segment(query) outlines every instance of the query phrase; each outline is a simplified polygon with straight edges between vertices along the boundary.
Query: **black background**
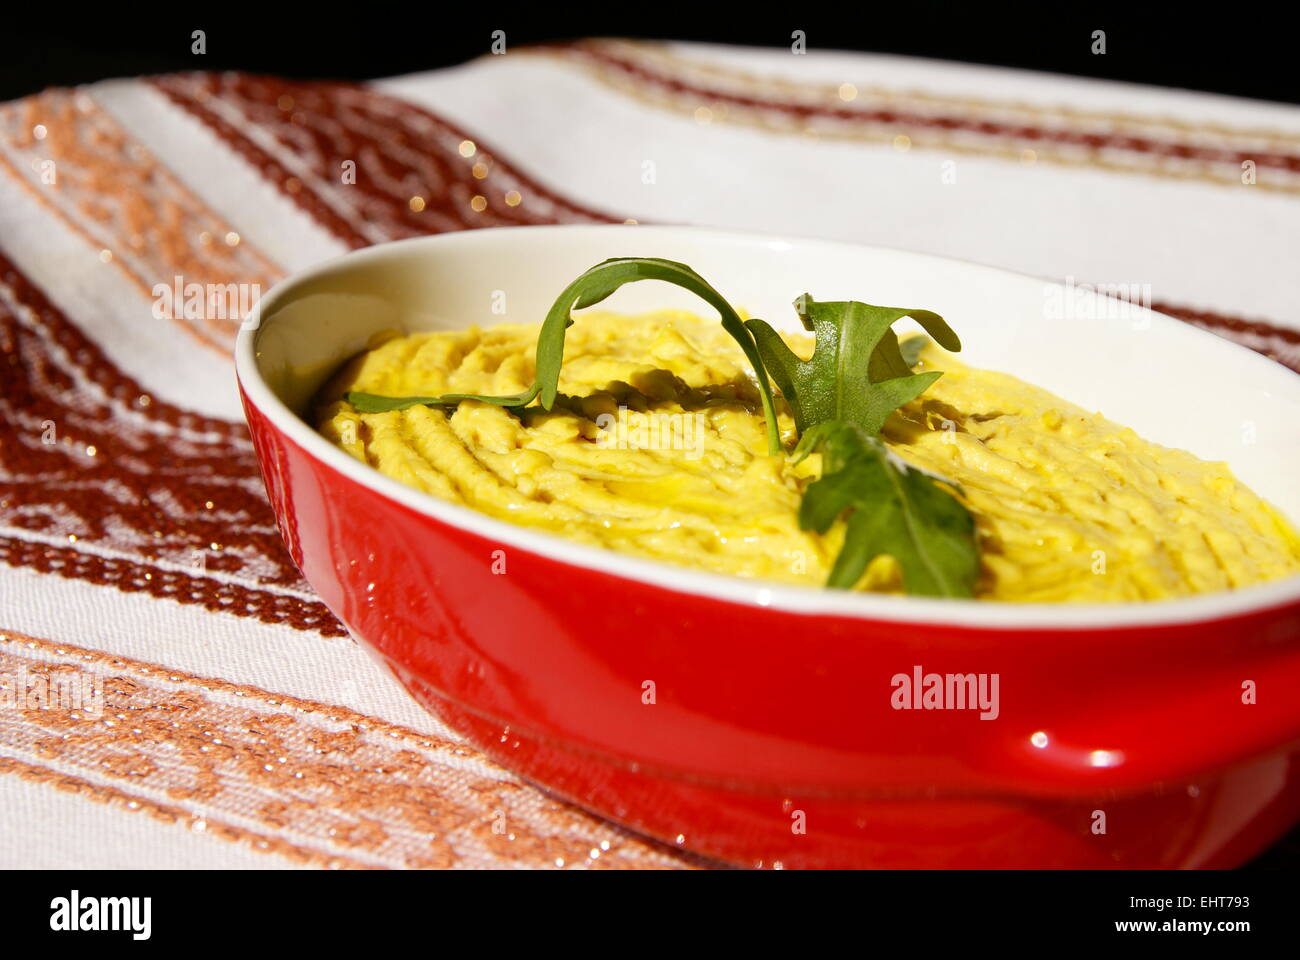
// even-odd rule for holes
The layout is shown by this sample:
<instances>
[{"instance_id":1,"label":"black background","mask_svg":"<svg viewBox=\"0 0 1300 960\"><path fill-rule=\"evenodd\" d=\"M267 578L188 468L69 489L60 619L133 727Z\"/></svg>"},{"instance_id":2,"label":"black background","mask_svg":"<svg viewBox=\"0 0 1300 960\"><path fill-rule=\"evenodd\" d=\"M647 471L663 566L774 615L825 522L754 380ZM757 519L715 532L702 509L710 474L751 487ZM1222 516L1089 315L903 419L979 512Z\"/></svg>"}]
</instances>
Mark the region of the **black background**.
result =
<instances>
[{"instance_id":1,"label":"black background","mask_svg":"<svg viewBox=\"0 0 1300 960\"><path fill-rule=\"evenodd\" d=\"M1277 21L1279 5L1098 5L1065 8L1056 4L955 5L929 2L836 4L833 9L759 3L743 7L625 1L589 10L561 4L475 4L312 4L287 11L266 3L240 14L223 5L152 10L146 5L113 4L109 13L75 14L48 6L6 11L0 36L0 99L13 99L52 85L68 85L112 77L195 69L235 69L308 78L362 79L395 75L455 64L488 52L492 30L504 30L510 46L594 36L689 39L788 48L793 29L805 30L809 48L853 49L992 64L1210 91L1300 104L1300 78L1294 30ZM191 55L191 31L206 30L207 55ZM1093 30L1106 31L1106 55L1091 54Z\"/></svg>"},{"instance_id":2,"label":"black background","mask_svg":"<svg viewBox=\"0 0 1300 960\"><path fill-rule=\"evenodd\" d=\"M290 948L296 955L395 952L416 942L435 957L451 951L516 955L543 943L616 956L679 949L696 953L755 956L837 953L835 941L859 954L888 949L910 956L958 955L998 954L1014 944L1041 953L1064 940L1076 948L1129 941L1126 953L1185 954L1197 945L1220 956L1264 955L1269 943L1291 942L1295 896L1276 877L1260 874L1044 871L903 871L875 877L838 871L732 872L627 871L616 880L596 871L529 872L447 871L412 877L402 872L377 873L313 871L297 872L289 883L276 872L242 872L233 888L228 873L187 873L183 879L157 871L51 871L24 878L0 905L4 948L32 945L38 951L84 952L191 951L200 943L209 953ZM75 890L83 897L152 897L152 938L138 943L125 932L51 932L50 902ZM1118 933L1115 921L1171 921L1249 921L1250 932L1182 933ZM1158 911L1133 907L1131 899L1180 897L1248 897L1249 906Z\"/></svg>"}]
</instances>

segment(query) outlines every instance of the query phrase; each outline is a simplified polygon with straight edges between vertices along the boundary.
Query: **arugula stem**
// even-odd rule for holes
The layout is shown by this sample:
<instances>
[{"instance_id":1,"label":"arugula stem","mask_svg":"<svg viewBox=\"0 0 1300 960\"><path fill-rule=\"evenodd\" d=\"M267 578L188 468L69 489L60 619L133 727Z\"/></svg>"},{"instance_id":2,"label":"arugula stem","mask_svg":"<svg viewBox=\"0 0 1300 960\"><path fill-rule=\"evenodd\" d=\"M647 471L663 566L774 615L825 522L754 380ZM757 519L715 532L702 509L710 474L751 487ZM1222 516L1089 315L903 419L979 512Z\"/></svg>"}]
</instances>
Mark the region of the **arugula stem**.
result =
<instances>
[{"instance_id":1,"label":"arugula stem","mask_svg":"<svg viewBox=\"0 0 1300 960\"><path fill-rule=\"evenodd\" d=\"M648 279L662 280L688 290L717 310L723 327L738 343L752 367L760 393L766 424L769 455L780 455L783 450L770 380L753 335L739 315L721 295L689 266L665 259L624 257L607 260L590 268L568 285L554 302L543 322L536 346L535 381L531 389L521 394L501 397L450 394L437 397L386 397L360 392L350 392L344 397L361 413L378 413L419 405L446 406L468 399L510 407L525 406L540 397L541 406L549 412L555 401L564 351L565 331L575 321L571 312L590 307L602 301L625 284Z\"/></svg>"}]
</instances>

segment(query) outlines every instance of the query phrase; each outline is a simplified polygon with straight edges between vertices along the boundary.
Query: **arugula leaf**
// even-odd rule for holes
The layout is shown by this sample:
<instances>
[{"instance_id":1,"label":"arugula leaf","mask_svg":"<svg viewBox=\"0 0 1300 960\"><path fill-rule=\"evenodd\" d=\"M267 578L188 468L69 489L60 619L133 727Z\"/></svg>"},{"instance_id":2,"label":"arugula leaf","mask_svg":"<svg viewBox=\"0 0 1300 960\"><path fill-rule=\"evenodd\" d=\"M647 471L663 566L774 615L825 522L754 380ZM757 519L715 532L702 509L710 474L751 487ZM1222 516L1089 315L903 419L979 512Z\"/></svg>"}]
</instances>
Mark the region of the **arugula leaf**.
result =
<instances>
[{"instance_id":1,"label":"arugula leaf","mask_svg":"<svg viewBox=\"0 0 1300 960\"><path fill-rule=\"evenodd\" d=\"M694 293L718 311L723 328L738 342L754 370L766 419L769 453L776 455L782 450L778 423L769 379L752 333L728 302L694 270L685 264L659 258L626 257L609 259L587 270L564 289L548 312L542 326L536 346L535 381L531 389L516 395L500 397L449 394L437 397L412 397L392 398L350 391L345 397L360 413L384 412L416 405L452 405L468 398L509 407L525 406L540 397L541 407L550 411L556 399L564 349L565 331L574 321L570 313L598 304L626 283L649 279L666 281Z\"/></svg>"},{"instance_id":2,"label":"arugula leaf","mask_svg":"<svg viewBox=\"0 0 1300 960\"><path fill-rule=\"evenodd\" d=\"M906 591L912 594L948 597L972 597L979 568L973 518L963 505L926 474L907 465L900 467L891 461L883 443L852 421L836 420L816 424L801 439L795 455L801 459L816 450L823 454L823 474L805 490L799 512L800 527L823 534L848 510L844 542L827 581L827 586L852 590L872 560L881 553L893 556L900 566Z\"/></svg>"},{"instance_id":3,"label":"arugula leaf","mask_svg":"<svg viewBox=\"0 0 1300 960\"><path fill-rule=\"evenodd\" d=\"M938 596L972 596L979 565L972 517L963 504L925 473L892 461L878 435L890 413L918 396L943 374L939 371L912 373L919 351L909 339L905 357L891 324L910 315L944 348L960 351L960 340L942 318L931 311L875 306L855 301L818 303L805 293L795 304L805 327L814 332L815 346L811 359L801 361L770 326L761 320L749 320L761 356L792 410L802 438L795 452L800 459L816 448L823 453L823 475L805 490L800 509L800 527L823 533L847 511L844 541L828 579L828 586L851 590L874 557L885 552L898 561L908 593Z\"/></svg>"},{"instance_id":4,"label":"arugula leaf","mask_svg":"<svg viewBox=\"0 0 1300 960\"><path fill-rule=\"evenodd\" d=\"M805 490L799 514L801 528L823 533L847 513L845 540L828 580L828 586L851 590L875 556L888 553L899 562L907 592L938 596L971 596L979 566L973 519L961 502L922 471L896 465L877 436L890 412L919 396L942 372L912 373L924 338L909 339L901 345L891 324L909 315L942 346L955 352L962 349L958 337L938 314L924 310L875 306L855 301L818 303L805 293L794 304L806 329L814 332L815 350L810 360L800 360L769 324L757 318L744 322L719 293L687 265L659 258L614 258L590 268L565 288L546 315L536 346L535 382L529 390L511 396L448 394L440 396L390 397L351 391L345 397L360 413L386 412L416 405L451 405L469 399L511 407L524 407L536 400L548 411L556 401L567 327L574 322L572 312L598 304L626 283L650 278L672 283L694 293L717 310L724 328L739 343L753 369L762 396L770 454L783 452L769 377L777 383L793 413L801 438L794 455L801 460L815 449L823 454L823 475Z\"/></svg>"},{"instance_id":5,"label":"arugula leaf","mask_svg":"<svg viewBox=\"0 0 1300 960\"><path fill-rule=\"evenodd\" d=\"M930 311L875 306L855 301L818 303L805 293L794 302L805 328L814 332L815 346L811 359L801 361L774 329L760 318L748 321L764 363L789 404L801 435L816 424L832 420L848 420L859 423L869 436L879 432L890 412L918 396L942 375L937 371L914 375L901 352L891 324L906 316L914 317L944 348L960 351L960 341L941 316Z\"/></svg>"}]
</instances>

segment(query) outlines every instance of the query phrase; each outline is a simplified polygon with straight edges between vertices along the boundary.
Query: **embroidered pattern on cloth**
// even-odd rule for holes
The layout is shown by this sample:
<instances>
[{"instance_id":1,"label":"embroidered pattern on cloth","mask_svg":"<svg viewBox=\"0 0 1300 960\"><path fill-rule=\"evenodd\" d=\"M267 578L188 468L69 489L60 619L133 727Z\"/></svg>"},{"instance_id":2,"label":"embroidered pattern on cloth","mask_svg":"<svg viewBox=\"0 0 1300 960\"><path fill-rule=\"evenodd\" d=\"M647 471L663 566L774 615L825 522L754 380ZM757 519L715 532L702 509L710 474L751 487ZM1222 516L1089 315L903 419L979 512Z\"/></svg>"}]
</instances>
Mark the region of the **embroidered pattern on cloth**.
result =
<instances>
[{"instance_id":1,"label":"embroidered pattern on cloth","mask_svg":"<svg viewBox=\"0 0 1300 960\"><path fill-rule=\"evenodd\" d=\"M1253 183L1258 189L1300 194L1300 137L1279 131L1181 124L1168 118L1038 109L1020 103L930 96L904 91L808 84L748 73L679 56L654 44L594 40L530 48L523 52L570 62L610 88L654 107L694 116L699 123L738 123L770 132L890 144L901 151L917 148L1000 157L1026 164L1046 162L1173 179L1190 179L1239 187L1246 160L1269 173Z\"/></svg>"},{"instance_id":2,"label":"embroidered pattern on cloth","mask_svg":"<svg viewBox=\"0 0 1300 960\"><path fill-rule=\"evenodd\" d=\"M511 860L534 866L661 867L688 865L684 855L639 838L522 784L465 744L401 727L342 708L0 630L0 695L23 695L14 689L22 679L28 709L0 709L0 770L39 781L297 861L325 867L473 867ZM36 700L33 690L53 691L56 679L65 685L100 683L103 704L86 695L74 706L48 692Z\"/></svg>"}]
</instances>

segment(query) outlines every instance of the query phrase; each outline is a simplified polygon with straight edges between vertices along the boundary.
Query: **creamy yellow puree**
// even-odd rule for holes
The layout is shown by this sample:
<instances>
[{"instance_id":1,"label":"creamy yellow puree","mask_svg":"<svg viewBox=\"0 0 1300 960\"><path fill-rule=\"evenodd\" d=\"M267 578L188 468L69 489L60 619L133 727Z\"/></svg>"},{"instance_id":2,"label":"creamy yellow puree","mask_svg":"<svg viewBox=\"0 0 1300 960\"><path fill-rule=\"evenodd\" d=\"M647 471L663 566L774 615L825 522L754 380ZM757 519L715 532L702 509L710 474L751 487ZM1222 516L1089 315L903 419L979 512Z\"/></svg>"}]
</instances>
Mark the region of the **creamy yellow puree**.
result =
<instances>
[{"instance_id":1,"label":"creamy yellow puree","mask_svg":"<svg viewBox=\"0 0 1300 960\"><path fill-rule=\"evenodd\" d=\"M824 537L799 530L797 516L802 489L820 474L817 455L799 464L767 454L764 419L742 352L716 321L670 311L632 317L586 311L568 332L557 407L514 412L471 401L449 411L421 406L380 414L359 414L341 398L348 389L391 396L463 393L498 395L523 391L532 384L536 326L511 325L394 337L349 362L322 390L317 411L319 432L354 456L407 485L514 523L547 530L573 540L708 571L808 585L823 585L843 534L838 524ZM945 375L886 424L885 440L900 457L958 483L976 520L982 563L978 597L991 600L1101 602L1165 598L1254 584L1300 572L1300 538L1275 510L1236 480L1227 466L1147 442L1133 432L1010 376L967 367L931 344L922 355L921 369L943 369ZM901 586L893 558L880 557L867 569L860 589L895 591ZM793 421L782 411L781 433L793 442ZM790 338L796 350L812 351L806 338Z\"/></svg>"}]
</instances>

